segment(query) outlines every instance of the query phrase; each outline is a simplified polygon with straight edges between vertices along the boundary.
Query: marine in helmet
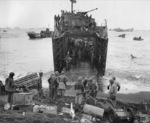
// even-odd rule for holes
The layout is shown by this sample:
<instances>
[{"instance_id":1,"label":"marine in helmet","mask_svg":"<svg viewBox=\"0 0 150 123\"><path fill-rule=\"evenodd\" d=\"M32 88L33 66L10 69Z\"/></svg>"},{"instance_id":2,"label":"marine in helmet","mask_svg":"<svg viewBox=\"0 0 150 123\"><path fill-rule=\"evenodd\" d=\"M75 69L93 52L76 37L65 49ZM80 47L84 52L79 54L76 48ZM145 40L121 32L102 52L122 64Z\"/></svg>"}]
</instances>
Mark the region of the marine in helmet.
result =
<instances>
[{"instance_id":1,"label":"marine in helmet","mask_svg":"<svg viewBox=\"0 0 150 123\"><path fill-rule=\"evenodd\" d=\"M69 54L69 52L68 52L65 58L66 66L66 70L69 70L71 67L71 63L72 59Z\"/></svg>"},{"instance_id":2,"label":"marine in helmet","mask_svg":"<svg viewBox=\"0 0 150 123\"><path fill-rule=\"evenodd\" d=\"M116 99L117 91L121 90L120 89L120 85L117 81L116 83L116 77L112 77L109 81L109 86L108 84L107 89L109 89L109 99L113 105L114 107L116 104Z\"/></svg>"},{"instance_id":3,"label":"marine in helmet","mask_svg":"<svg viewBox=\"0 0 150 123\"><path fill-rule=\"evenodd\" d=\"M82 77L78 77L78 82L76 83L74 89L75 87L76 95L75 100L76 108L80 108L79 107L82 103L83 98L84 88L82 81Z\"/></svg>"},{"instance_id":4,"label":"marine in helmet","mask_svg":"<svg viewBox=\"0 0 150 123\"><path fill-rule=\"evenodd\" d=\"M43 72L40 71L39 74L39 79L37 87L37 89L40 97L42 93L42 80Z\"/></svg>"},{"instance_id":5,"label":"marine in helmet","mask_svg":"<svg viewBox=\"0 0 150 123\"><path fill-rule=\"evenodd\" d=\"M57 94L58 82L58 74L59 74L57 70L56 72L51 74L50 78L48 79L49 87L50 97L51 101L53 101L57 98Z\"/></svg>"},{"instance_id":6,"label":"marine in helmet","mask_svg":"<svg viewBox=\"0 0 150 123\"><path fill-rule=\"evenodd\" d=\"M89 95L94 98L96 98L96 97L98 90L98 85L94 78L96 78L94 76L90 78L89 91Z\"/></svg>"},{"instance_id":7,"label":"marine in helmet","mask_svg":"<svg viewBox=\"0 0 150 123\"><path fill-rule=\"evenodd\" d=\"M14 79L12 78L16 75L15 74L14 72L10 72L9 75L10 76L6 79L5 84L5 89L8 94L8 103L10 104L10 108L12 106L13 102L13 94L15 91Z\"/></svg>"},{"instance_id":8,"label":"marine in helmet","mask_svg":"<svg viewBox=\"0 0 150 123\"><path fill-rule=\"evenodd\" d=\"M60 76L58 78L59 86L58 87L59 93L61 97L65 95L64 94L66 89L66 83L68 80L68 79L65 75L64 71L62 71Z\"/></svg>"}]
</instances>

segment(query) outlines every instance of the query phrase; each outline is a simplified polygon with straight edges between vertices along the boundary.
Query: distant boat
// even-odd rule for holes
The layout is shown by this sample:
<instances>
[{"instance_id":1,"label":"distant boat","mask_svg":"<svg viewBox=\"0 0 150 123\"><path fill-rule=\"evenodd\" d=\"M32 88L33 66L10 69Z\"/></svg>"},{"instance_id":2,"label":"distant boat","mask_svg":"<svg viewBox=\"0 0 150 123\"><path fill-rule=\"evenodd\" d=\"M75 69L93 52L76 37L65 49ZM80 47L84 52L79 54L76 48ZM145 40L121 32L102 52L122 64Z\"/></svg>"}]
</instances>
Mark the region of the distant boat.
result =
<instances>
[{"instance_id":1,"label":"distant boat","mask_svg":"<svg viewBox=\"0 0 150 123\"><path fill-rule=\"evenodd\" d=\"M31 40L32 39L41 38L41 34L39 33L32 32L28 32L27 34Z\"/></svg>"},{"instance_id":2,"label":"distant boat","mask_svg":"<svg viewBox=\"0 0 150 123\"><path fill-rule=\"evenodd\" d=\"M33 32L35 31L29 32L27 32L27 36L28 35L30 39L43 38L52 37L53 33L51 30L50 32L48 28L45 30L43 30L39 33Z\"/></svg>"},{"instance_id":3,"label":"distant boat","mask_svg":"<svg viewBox=\"0 0 150 123\"><path fill-rule=\"evenodd\" d=\"M134 28L126 29L116 28L112 30L115 30L113 31L122 32L133 32Z\"/></svg>"},{"instance_id":4,"label":"distant boat","mask_svg":"<svg viewBox=\"0 0 150 123\"><path fill-rule=\"evenodd\" d=\"M117 37L120 37L125 38L126 34L122 34Z\"/></svg>"},{"instance_id":5,"label":"distant boat","mask_svg":"<svg viewBox=\"0 0 150 123\"><path fill-rule=\"evenodd\" d=\"M5 30L3 30L3 32L8 32Z\"/></svg>"},{"instance_id":6,"label":"distant boat","mask_svg":"<svg viewBox=\"0 0 150 123\"><path fill-rule=\"evenodd\" d=\"M14 29L21 29L19 27L15 27Z\"/></svg>"},{"instance_id":7,"label":"distant boat","mask_svg":"<svg viewBox=\"0 0 150 123\"><path fill-rule=\"evenodd\" d=\"M131 54L131 59L134 59L138 57L135 57L135 56Z\"/></svg>"},{"instance_id":8,"label":"distant boat","mask_svg":"<svg viewBox=\"0 0 150 123\"><path fill-rule=\"evenodd\" d=\"M145 40L140 37L134 37L133 40L140 41Z\"/></svg>"}]
</instances>

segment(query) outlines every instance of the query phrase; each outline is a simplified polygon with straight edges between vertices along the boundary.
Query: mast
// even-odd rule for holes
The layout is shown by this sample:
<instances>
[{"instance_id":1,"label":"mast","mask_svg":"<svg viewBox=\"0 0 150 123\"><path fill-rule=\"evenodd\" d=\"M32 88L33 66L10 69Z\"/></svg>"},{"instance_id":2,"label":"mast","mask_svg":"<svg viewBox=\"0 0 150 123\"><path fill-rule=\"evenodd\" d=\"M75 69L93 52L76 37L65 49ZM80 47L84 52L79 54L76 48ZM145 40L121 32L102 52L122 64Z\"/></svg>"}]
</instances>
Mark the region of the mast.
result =
<instances>
[{"instance_id":1,"label":"mast","mask_svg":"<svg viewBox=\"0 0 150 123\"><path fill-rule=\"evenodd\" d=\"M71 11L73 14L73 4L76 3L76 0L70 0L71 2Z\"/></svg>"}]
</instances>

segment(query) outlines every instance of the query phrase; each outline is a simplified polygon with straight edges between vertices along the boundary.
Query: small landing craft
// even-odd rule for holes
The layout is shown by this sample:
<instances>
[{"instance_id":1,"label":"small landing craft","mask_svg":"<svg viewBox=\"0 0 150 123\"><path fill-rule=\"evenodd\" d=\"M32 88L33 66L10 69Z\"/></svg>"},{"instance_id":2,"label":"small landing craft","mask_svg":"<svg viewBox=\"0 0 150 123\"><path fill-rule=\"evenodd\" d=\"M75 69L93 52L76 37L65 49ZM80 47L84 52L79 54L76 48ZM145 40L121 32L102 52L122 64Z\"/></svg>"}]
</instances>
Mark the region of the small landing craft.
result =
<instances>
[{"instance_id":1,"label":"small landing craft","mask_svg":"<svg viewBox=\"0 0 150 123\"><path fill-rule=\"evenodd\" d=\"M49 31L48 27L46 30L42 30L40 33L32 32L27 32L27 36L28 35L30 39L43 38L45 38L52 37L53 33L52 31Z\"/></svg>"},{"instance_id":2,"label":"small landing craft","mask_svg":"<svg viewBox=\"0 0 150 123\"><path fill-rule=\"evenodd\" d=\"M125 38L126 34L122 34L117 37L120 37Z\"/></svg>"},{"instance_id":3,"label":"small landing craft","mask_svg":"<svg viewBox=\"0 0 150 123\"><path fill-rule=\"evenodd\" d=\"M134 37L133 40L140 41L144 40L140 37Z\"/></svg>"},{"instance_id":4,"label":"small landing craft","mask_svg":"<svg viewBox=\"0 0 150 123\"><path fill-rule=\"evenodd\" d=\"M27 34L31 40L32 39L41 38L41 34L39 33L32 32L28 32Z\"/></svg>"}]
</instances>

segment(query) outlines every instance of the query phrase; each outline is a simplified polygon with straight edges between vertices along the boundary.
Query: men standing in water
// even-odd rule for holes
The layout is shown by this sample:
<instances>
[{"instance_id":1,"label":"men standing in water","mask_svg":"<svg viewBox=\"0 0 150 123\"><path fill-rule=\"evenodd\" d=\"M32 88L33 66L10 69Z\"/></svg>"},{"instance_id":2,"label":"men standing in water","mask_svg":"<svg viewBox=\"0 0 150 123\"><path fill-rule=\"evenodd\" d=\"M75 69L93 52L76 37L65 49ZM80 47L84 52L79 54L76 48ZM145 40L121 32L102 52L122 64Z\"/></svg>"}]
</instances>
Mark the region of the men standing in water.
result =
<instances>
[{"instance_id":1,"label":"men standing in water","mask_svg":"<svg viewBox=\"0 0 150 123\"><path fill-rule=\"evenodd\" d=\"M54 101L56 99L57 95L58 82L57 73L58 73L56 70L55 74L51 74L51 76L48 80L49 86L50 97L51 101Z\"/></svg>"},{"instance_id":2,"label":"men standing in water","mask_svg":"<svg viewBox=\"0 0 150 123\"><path fill-rule=\"evenodd\" d=\"M78 77L78 81L75 85L75 89L76 93L75 102L77 109L78 109L82 102L83 97L84 87L82 81L82 77Z\"/></svg>"},{"instance_id":3,"label":"men standing in water","mask_svg":"<svg viewBox=\"0 0 150 123\"><path fill-rule=\"evenodd\" d=\"M109 82L111 83L107 86L107 89L109 89L109 100L115 108L116 105L116 97L117 91L121 90L120 89L120 85L117 81L116 83L116 78L114 77L112 77L112 80L111 78Z\"/></svg>"},{"instance_id":4,"label":"men standing in water","mask_svg":"<svg viewBox=\"0 0 150 123\"><path fill-rule=\"evenodd\" d=\"M5 84L5 90L7 91L8 95L8 102L10 105L10 107L12 107L13 101L13 94L15 91L15 90L14 86L15 88L14 83L14 79L12 78L16 75L12 72L10 72L9 75L10 76L6 79Z\"/></svg>"},{"instance_id":5,"label":"men standing in water","mask_svg":"<svg viewBox=\"0 0 150 123\"><path fill-rule=\"evenodd\" d=\"M66 83L68 80L68 78L64 75L64 71L62 71L60 76L58 77L59 85L58 90L59 88L59 93L61 97L64 95L66 88Z\"/></svg>"}]
</instances>

